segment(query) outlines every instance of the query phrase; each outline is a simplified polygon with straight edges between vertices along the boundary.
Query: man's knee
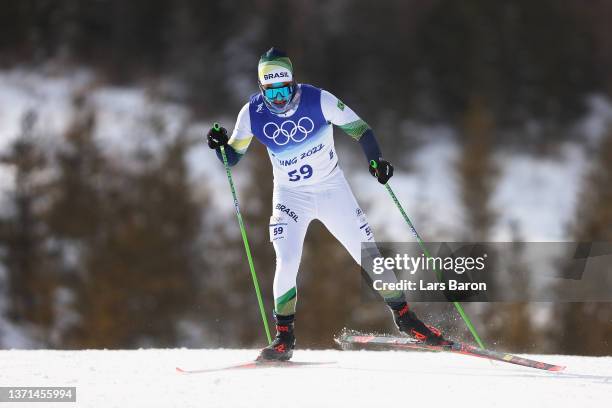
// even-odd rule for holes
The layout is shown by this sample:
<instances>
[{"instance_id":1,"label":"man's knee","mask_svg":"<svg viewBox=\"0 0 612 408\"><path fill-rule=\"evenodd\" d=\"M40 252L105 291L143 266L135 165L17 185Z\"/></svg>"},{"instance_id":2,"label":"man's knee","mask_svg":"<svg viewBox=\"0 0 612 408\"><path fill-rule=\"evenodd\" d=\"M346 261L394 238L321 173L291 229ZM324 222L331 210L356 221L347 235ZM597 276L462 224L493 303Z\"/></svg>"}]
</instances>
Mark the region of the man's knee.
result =
<instances>
[{"instance_id":1,"label":"man's knee","mask_svg":"<svg viewBox=\"0 0 612 408\"><path fill-rule=\"evenodd\" d=\"M287 251L289 253L279 254L277 252L276 261L276 273L292 273L297 274L297 270L299 267L300 259L295 253L291 253Z\"/></svg>"}]
</instances>

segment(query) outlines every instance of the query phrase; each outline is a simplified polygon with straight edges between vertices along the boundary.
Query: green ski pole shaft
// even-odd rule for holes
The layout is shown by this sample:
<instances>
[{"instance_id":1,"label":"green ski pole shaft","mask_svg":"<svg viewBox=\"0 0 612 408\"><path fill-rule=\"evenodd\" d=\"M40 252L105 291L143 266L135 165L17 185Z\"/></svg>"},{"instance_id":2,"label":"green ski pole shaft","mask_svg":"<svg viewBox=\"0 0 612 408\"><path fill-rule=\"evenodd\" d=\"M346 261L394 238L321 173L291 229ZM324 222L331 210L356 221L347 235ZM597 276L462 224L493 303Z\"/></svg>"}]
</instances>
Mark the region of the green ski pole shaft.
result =
<instances>
[{"instance_id":1,"label":"green ski pole shaft","mask_svg":"<svg viewBox=\"0 0 612 408\"><path fill-rule=\"evenodd\" d=\"M385 186L392 199L408 225L424 253L427 258L431 258L431 257L422 239L408 216L388 183L385 183ZM454 300L453 304L464 321L475 340L482 349L485 349L484 344L477 332L471 320L460 303ZM375 170L377 168L377 164L373 159L370 163ZM435 268L436 276L441 280L441 273Z\"/></svg>"},{"instance_id":2,"label":"green ski pole shaft","mask_svg":"<svg viewBox=\"0 0 612 408\"><path fill-rule=\"evenodd\" d=\"M271 343L271 338L270 331L267 320L257 277L246 232L245 226L242 218L236 193L230 168L225 151L225 147L221 146L220 149L230 187L234 202L234 206L242 237L254 286L265 331L268 343ZM220 126L218 123L214 123L213 128L216 130L220 130Z\"/></svg>"}]
</instances>

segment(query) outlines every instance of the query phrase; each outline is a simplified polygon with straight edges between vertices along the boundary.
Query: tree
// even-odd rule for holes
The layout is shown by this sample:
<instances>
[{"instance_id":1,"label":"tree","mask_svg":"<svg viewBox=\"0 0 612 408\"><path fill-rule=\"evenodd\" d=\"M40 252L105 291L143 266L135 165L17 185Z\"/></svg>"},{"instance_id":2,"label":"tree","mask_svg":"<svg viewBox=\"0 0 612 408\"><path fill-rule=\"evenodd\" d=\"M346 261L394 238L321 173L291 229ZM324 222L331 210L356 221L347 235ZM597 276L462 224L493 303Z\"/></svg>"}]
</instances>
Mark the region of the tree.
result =
<instances>
[{"instance_id":1,"label":"tree","mask_svg":"<svg viewBox=\"0 0 612 408\"><path fill-rule=\"evenodd\" d=\"M493 144L495 128L493 118L487 108L487 101L479 95L474 95L471 100L469 109L465 113L462 136L463 144L463 150L457 165L457 171L460 178L461 188L461 197L467 217L467 239L481 242L485 242L489 236L490 229L494 220L494 214L490 206L490 200L497 174L497 170L493 161Z\"/></svg>"},{"instance_id":2,"label":"tree","mask_svg":"<svg viewBox=\"0 0 612 408\"><path fill-rule=\"evenodd\" d=\"M101 150L93 136L95 127L94 112L87 107L86 99L77 98L75 120L66 135L67 147L59 157L60 173L54 184L54 197L48 216L54 232L65 248L75 248L78 260L68 269L73 276L75 298L73 309L80 318L66 333L66 344L78 347L135 347L144 345L165 346L175 345L179 337L178 324L191 316L197 287L197 275L200 271L198 248L201 212L192 195L185 158L189 143L180 135L166 144L161 152L140 150L128 156L126 164L119 158L110 159L112 153ZM152 138L163 129L163 123L152 116Z\"/></svg>"},{"instance_id":3,"label":"tree","mask_svg":"<svg viewBox=\"0 0 612 408\"><path fill-rule=\"evenodd\" d=\"M612 242L612 160L612 124L609 124L608 130L601 143L598 160L594 164L586 178L577 209L575 220L580 220L569 227L576 242ZM551 331L557 341L558 350L565 353L574 354L608 355L610 351L609 339L612 338L612 303L576 302L574 303L559 303L555 310ZM599 288L603 286L612 291L612 280L608 279L596 282Z\"/></svg>"},{"instance_id":4,"label":"tree","mask_svg":"<svg viewBox=\"0 0 612 408\"><path fill-rule=\"evenodd\" d=\"M52 258L46 246L47 233L41 212L46 196L43 174L48 170L48 164L43 152L37 143L34 127L37 119L35 111L29 111L23 116L22 133L12 146L9 152L1 158L2 163L13 168L15 176L15 183L13 189L9 194L9 204L12 210L0 220L0 235L2 250L2 261L8 271L8 317L14 322L34 329L31 333L32 338L46 345L50 345L53 326L56 319L55 310L55 293L58 283L57 278L51 273L50 266Z\"/></svg>"}]
</instances>

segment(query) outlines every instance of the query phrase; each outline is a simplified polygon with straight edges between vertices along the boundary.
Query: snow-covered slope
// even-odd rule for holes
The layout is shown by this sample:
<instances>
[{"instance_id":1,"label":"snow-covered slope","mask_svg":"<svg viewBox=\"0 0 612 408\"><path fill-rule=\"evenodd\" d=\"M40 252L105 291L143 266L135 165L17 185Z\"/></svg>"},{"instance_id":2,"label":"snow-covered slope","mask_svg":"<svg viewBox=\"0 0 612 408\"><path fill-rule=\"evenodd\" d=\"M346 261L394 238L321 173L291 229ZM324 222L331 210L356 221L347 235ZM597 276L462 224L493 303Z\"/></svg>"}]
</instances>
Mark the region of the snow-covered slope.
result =
<instances>
[{"instance_id":1,"label":"snow-covered slope","mask_svg":"<svg viewBox=\"0 0 612 408\"><path fill-rule=\"evenodd\" d=\"M128 152L139 146L154 147L170 140L183 131L191 135L202 135L213 121L193 122L186 106L165 101L152 90L139 86L119 88L103 84L87 69L83 68L70 73L56 74L22 69L0 70L0 153L5 152L10 143L20 135L22 120L26 112L35 111L38 119L34 127L35 135L46 139L51 146L59 144L75 113L72 101L76 95L87 95L87 105L96 112L95 136L103 146L117 154ZM495 157L500 173L492 193L492 206L498 217L492 231L492 240L512 240L511 226L516 225L522 238L527 241L567 240L567 224L575 214L576 196L580 190L582 177L592 157L587 156L583 147L575 143L566 143L559 147L561 154L556 158L545 158L516 153L498 152ZM425 240L459 240L464 234L466 226L457 177L454 167L459 155L459 148L449 126L419 126L417 132L423 143L416 148L410 162L413 172L397 171L391 184ZM349 166L344 170L367 213L379 239L393 241L412 239L393 204L382 188L377 188L363 164L360 152L356 162L350 159L344 148L339 148L339 154ZM188 161L192 177L196 184L217 192L213 198L214 209L230 217L233 209L224 170L203 142L189 152ZM603 97L594 97L589 101L590 111L574 126L576 134L583 135L594 147L605 132L612 117L612 103ZM0 190L12 184L12 168L0 165ZM236 181L239 188L248 182L248 164L236 167ZM227 117L215 118L231 129L236 115L229 112ZM337 141L346 136L337 131ZM164 124L158 129L155 124Z\"/></svg>"},{"instance_id":2,"label":"snow-covered slope","mask_svg":"<svg viewBox=\"0 0 612 408\"><path fill-rule=\"evenodd\" d=\"M194 369L219 367L253 358L257 350L174 350L95 351L0 351L0 386L77 386L77 407L206 407L270 407L279 406L302 407L513 407L605 407L612 399L612 357L535 356L544 361L568 365L564 373L551 373L459 355L413 352L319 351L297 350L294 356L295 361L335 361L334 365L290 368L262 368L179 375L175 370L176 366ZM44 406L67 406L59 403Z\"/></svg>"}]
</instances>

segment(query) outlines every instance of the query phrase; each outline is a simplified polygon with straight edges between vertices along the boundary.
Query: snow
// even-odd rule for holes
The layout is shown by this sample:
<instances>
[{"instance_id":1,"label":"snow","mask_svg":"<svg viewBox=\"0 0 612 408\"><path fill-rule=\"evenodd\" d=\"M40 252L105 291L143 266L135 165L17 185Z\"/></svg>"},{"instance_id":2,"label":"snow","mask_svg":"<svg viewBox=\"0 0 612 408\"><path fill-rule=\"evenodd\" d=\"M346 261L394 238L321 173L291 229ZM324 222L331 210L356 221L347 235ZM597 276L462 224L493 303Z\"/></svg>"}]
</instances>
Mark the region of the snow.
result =
<instances>
[{"instance_id":1,"label":"snow","mask_svg":"<svg viewBox=\"0 0 612 408\"><path fill-rule=\"evenodd\" d=\"M94 136L102 148L113 154L126 157L137 148L145 148L152 152L160 151L163 145L172 141L183 132L190 134L196 130L189 127L191 124L189 110L184 105L163 101L151 91L141 86L121 87L106 85L96 82L96 78L84 68L61 76L56 76L43 72L15 69L0 72L0 152L4 152L22 133L22 124L24 116L27 112L34 112L36 120L32 130L33 134L48 144L50 148L59 146L63 136L78 112L74 104L75 97L85 96L83 107L95 113L95 123ZM0 186L6 186L12 177L11 169L3 165L0 169Z\"/></svg>"},{"instance_id":2,"label":"snow","mask_svg":"<svg viewBox=\"0 0 612 408\"><path fill-rule=\"evenodd\" d=\"M563 241L567 239L567 225L575 215L575 210L580 191L582 180L588 161L581 146L571 143L562 144L560 159L536 158L525 154L497 155L496 161L502 174L497 185L491 201L498 216L493 232L493 241L512 241L511 224L516 223L520 236L531 242L556 241Z\"/></svg>"},{"instance_id":3,"label":"snow","mask_svg":"<svg viewBox=\"0 0 612 408\"><path fill-rule=\"evenodd\" d=\"M22 69L14 69L6 71L0 71L0 146L3 148L18 136L21 132L22 115L29 110L36 110L38 117L38 122L47 133L57 134L63 131L70 118L71 95L81 89L92 79L88 71L82 70L60 76L54 76Z\"/></svg>"},{"instance_id":4,"label":"snow","mask_svg":"<svg viewBox=\"0 0 612 408\"><path fill-rule=\"evenodd\" d=\"M574 130L577 134L582 135L593 146L597 146L601 139L609 129L609 128L612 123L612 104L609 99L601 95L592 95L587 101L587 105L589 106L589 110L585 117L579 120Z\"/></svg>"},{"instance_id":5,"label":"snow","mask_svg":"<svg viewBox=\"0 0 612 408\"><path fill-rule=\"evenodd\" d=\"M246 407L281 406L302 407L391 407L395 406L476 407L583 407L606 406L612 397L612 357L529 356L548 362L568 365L567 371L560 373L552 373L465 356L439 353L312 350L296 350L293 361L336 362L330 365L281 368L262 368L191 374L180 374L175 371L176 366L188 369L222 367L251 359L257 354L256 350L226 350L149 349L145 350L25 351L0 351L0 385L5 386L64 386L77 387L77 407L84 407ZM49 408L66 404L43 404Z\"/></svg>"},{"instance_id":6,"label":"snow","mask_svg":"<svg viewBox=\"0 0 612 408\"><path fill-rule=\"evenodd\" d=\"M414 155L414 160L411 164L415 172L407 173L397 172L389 183L417 230L425 240L433 241L439 239L456 240L462 227L462 210L458 197L459 193L457 184L453 174L453 166L457 158L458 149L455 143L447 137L433 137L432 141L420 147ZM382 236L392 241L412 241L413 237L390 197L386 197L387 193L382 186L376 184L361 194L356 193L365 199L358 201L375 202L376 206L367 210L369 222L373 225L383 225L385 230ZM373 180L370 174L365 171L354 178L353 186L372 185ZM353 190L360 191L358 187Z\"/></svg>"},{"instance_id":7,"label":"snow","mask_svg":"<svg viewBox=\"0 0 612 408\"><path fill-rule=\"evenodd\" d=\"M559 146L560 153L558 158L537 157L526 154L499 152L494 155L494 162L500 172L492 192L490 205L498 216L491 232L491 242L513 241L513 226L516 226L522 239L528 242L559 241L568 241L567 226L574 216L583 177L590 161L582 147L575 143L567 142ZM440 136L432 133L431 140L418 148L411 163L413 171L409 173L398 171L389 183L406 212L425 241L456 241L462 238L465 227L465 220L456 173L454 166L459 157L459 146L445 135ZM356 175L346 172L359 202L376 204L368 207L366 212L379 240L396 241L412 241L413 237L383 187L371 185L371 176L364 171ZM367 190L361 189L364 185L370 186ZM433 133L441 130L433 128Z\"/></svg>"}]
</instances>

